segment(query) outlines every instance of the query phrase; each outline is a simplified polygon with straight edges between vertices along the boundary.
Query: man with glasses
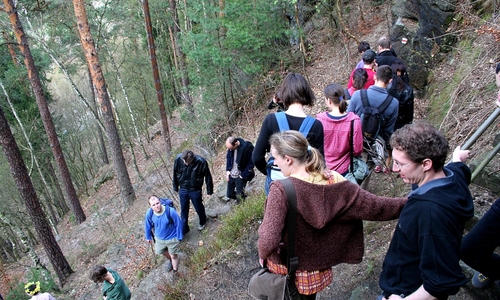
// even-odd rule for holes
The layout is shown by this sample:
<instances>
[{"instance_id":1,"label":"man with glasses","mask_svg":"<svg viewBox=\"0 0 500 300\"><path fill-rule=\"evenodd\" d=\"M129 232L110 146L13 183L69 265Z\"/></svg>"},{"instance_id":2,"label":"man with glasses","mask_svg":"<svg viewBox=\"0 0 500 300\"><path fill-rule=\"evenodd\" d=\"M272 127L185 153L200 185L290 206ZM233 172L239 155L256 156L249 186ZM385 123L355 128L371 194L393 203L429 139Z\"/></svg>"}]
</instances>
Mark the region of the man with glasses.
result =
<instances>
[{"instance_id":1,"label":"man with glasses","mask_svg":"<svg viewBox=\"0 0 500 300\"><path fill-rule=\"evenodd\" d=\"M190 204L189 201L191 201L199 218L199 224L197 228L200 231L206 228L206 217L205 208L202 202L202 186L205 179L207 194L212 196L213 192L213 181L207 161L203 157L196 155L190 150L185 150L175 158L173 176L173 187L174 191L179 193L179 197L181 206L181 218L183 225L183 235L187 234L189 231L188 220Z\"/></svg>"},{"instance_id":2,"label":"man with glasses","mask_svg":"<svg viewBox=\"0 0 500 300\"><path fill-rule=\"evenodd\" d=\"M384 262L379 282L384 293L376 299L447 299L449 295L454 295L467 281L459 264L459 250L465 222L472 218L474 209L471 195L468 187L471 176L469 168L463 163L469 157L469 151L457 148L453 154L452 163L444 166L449 148L447 141L441 132L429 123L422 121L417 121L395 131L390 140L393 151L393 171L398 173L405 183L413 185L406 204L402 211Z\"/></svg>"}]
</instances>

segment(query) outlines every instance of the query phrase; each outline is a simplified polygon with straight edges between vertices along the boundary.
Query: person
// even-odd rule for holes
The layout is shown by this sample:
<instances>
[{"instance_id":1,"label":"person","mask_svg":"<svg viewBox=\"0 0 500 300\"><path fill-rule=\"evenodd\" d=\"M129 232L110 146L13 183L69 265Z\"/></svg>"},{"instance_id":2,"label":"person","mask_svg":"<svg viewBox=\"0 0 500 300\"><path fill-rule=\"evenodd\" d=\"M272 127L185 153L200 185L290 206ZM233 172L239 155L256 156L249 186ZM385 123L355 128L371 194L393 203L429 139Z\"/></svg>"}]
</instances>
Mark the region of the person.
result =
<instances>
[{"instance_id":1,"label":"person","mask_svg":"<svg viewBox=\"0 0 500 300\"><path fill-rule=\"evenodd\" d=\"M202 201L202 191L203 181L205 180L207 192L208 196L213 194L213 182L211 173L207 162L203 157L196 155L190 150L186 150L177 155L174 161L173 182L173 190L179 193L179 197L181 206L181 218L183 225L183 234L186 235L190 231L188 223L189 209L190 205L189 201L191 201L199 218L199 224L196 228L200 231L205 230L207 217L206 218L205 208Z\"/></svg>"},{"instance_id":2,"label":"person","mask_svg":"<svg viewBox=\"0 0 500 300\"><path fill-rule=\"evenodd\" d=\"M39 280L36 282L30 282L26 284L25 283L24 289L26 293L30 296L32 300L55 300L55 298L50 294L46 292L45 293L41 293L40 284Z\"/></svg>"},{"instance_id":3,"label":"person","mask_svg":"<svg viewBox=\"0 0 500 300\"><path fill-rule=\"evenodd\" d=\"M183 224L179 216L174 208L166 205L162 205L160 200L156 195L151 195L148 200L149 205L150 207L146 213L145 220L145 238L150 245L154 240L155 248L155 253L158 255L163 255L167 260L166 271L168 272L173 271L174 275L178 270L179 260L178 256L179 252L179 245L184 236L183 229Z\"/></svg>"},{"instance_id":4,"label":"person","mask_svg":"<svg viewBox=\"0 0 500 300\"><path fill-rule=\"evenodd\" d=\"M414 97L413 88L407 84L403 78L407 75L406 68L402 61L401 62L398 58L392 65L391 67L393 71L393 79L387 88L389 94L398 100L399 103L398 116L397 120L395 124L395 130L400 128L407 124L411 123L413 121L414 107Z\"/></svg>"},{"instance_id":5,"label":"person","mask_svg":"<svg viewBox=\"0 0 500 300\"><path fill-rule=\"evenodd\" d=\"M424 121L416 121L395 131L390 140L393 150L393 170L398 173L405 183L414 185L408 197L408 201L402 211L383 264L383 269L380 276L379 284L383 292L377 299L447 299L449 295L455 295L467 281L459 263L459 251L465 222L474 216L474 208L469 187L471 176L470 170L464 163L470 154L468 150L455 149L451 163L444 166L449 147L444 135L431 124Z\"/></svg>"},{"instance_id":6,"label":"person","mask_svg":"<svg viewBox=\"0 0 500 300\"><path fill-rule=\"evenodd\" d=\"M374 69L375 69L376 64L375 60L377 55L376 54L373 50L369 49L363 53L363 59L364 65L363 69L367 72L368 77L363 87L364 89L368 89L370 86L374 85L375 81L374 77L375 73ZM354 73L356 70L355 68L351 73L347 86L349 90L352 86L353 88L354 80Z\"/></svg>"},{"instance_id":7,"label":"person","mask_svg":"<svg viewBox=\"0 0 500 300\"><path fill-rule=\"evenodd\" d=\"M123 280L117 272L109 268L107 268L101 265L97 265L92 269L90 274L90 278L93 282L98 283L103 282L102 295L104 300L131 300L131 293L129 289Z\"/></svg>"},{"instance_id":8,"label":"person","mask_svg":"<svg viewBox=\"0 0 500 300\"><path fill-rule=\"evenodd\" d=\"M307 80L301 75L297 73L289 73L284 79L282 84L278 92L286 110L285 115L290 130L299 130L302 124L308 117L304 111L304 106L313 106L315 98L314 94ZM272 163L266 163L266 153L270 151L269 137L273 134L281 131L276 114L272 113L267 115L262 124L254 149L252 159L256 168L263 174L267 176L265 186L265 193L268 194L270 182L275 178L282 178L278 170L274 169ZM309 143L323 154L324 134L321 122L314 119L312 125L306 136Z\"/></svg>"},{"instance_id":9,"label":"person","mask_svg":"<svg viewBox=\"0 0 500 300\"><path fill-rule=\"evenodd\" d=\"M342 263L356 264L361 262L364 253L363 230L363 220L383 221L397 218L406 201L406 198L391 198L375 196L346 180L336 172L326 170L322 155L316 148L310 147L307 141L299 132L291 130L273 134L270 140L272 153L278 166L291 181L296 192L297 211L295 249L295 253L298 258L298 265L295 278L296 287L303 299L315 299L317 293L329 285L333 278L332 266ZM276 274L287 274L284 251L287 243L286 216L288 208L288 203L283 184L279 179L271 183L270 192L266 200L263 221L258 230L258 245L259 261L262 266L266 265L269 271Z\"/></svg>"},{"instance_id":10,"label":"person","mask_svg":"<svg viewBox=\"0 0 500 300\"><path fill-rule=\"evenodd\" d=\"M255 175L254 166L252 159L252 155L254 147L252 143L236 137L231 136L226 139L225 145L227 149L226 160L226 179L228 182L226 196L231 199L236 199L238 202L246 197L244 192L247 182L251 181Z\"/></svg>"},{"instance_id":11,"label":"person","mask_svg":"<svg viewBox=\"0 0 500 300\"><path fill-rule=\"evenodd\" d=\"M475 288L486 288L492 285L495 281L500 280L500 256L494 253L495 249L500 245L500 197L493 204L490 208L463 239L460 250L460 257L464 263L476 270L471 282ZM496 104L499 105L500 101L500 62L496 68L496 84L499 90Z\"/></svg>"},{"instance_id":12,"label":"person","mask_svg":"<svg viewBox=\"0 0 500 300\"><path fill-rule=\"evenodd\" d=\"M358 54L359 52L362 56L366 50L370 49L370 46L368 42L364 41L362 41L358 46ZM364 63L363 59L361 59L356 66L355 70L356 69L361 69L364 67Z\"/></svg>"},{"instance_id":13,"label":"person","mask_svg":"<svg viewBox=\"0 0 500 300\"><path fill-rule=\"evenodd\" d=\"M377 64L379 67L383 65L386 65L391 66L394 62L398 58L395 51L392 49L391 44L390 38L386 36L382 36L377 42L378 55L377 56Z\"/></svg>"},{"instance_id":14,"label":"person","mask_svg":"<svg viewBox=\"0 0 500 300\"><path fill-rule=\"evenodd\" d=\"M368 74L366 70L362 68L359 68L354 71L353 76L353 82L351 87L347 89L348 96L346 93L346 99L350 99L354 92L358 90L363 89L368 79Z\"/></svg>"},{"instance_id":15,"label":"person","mask_svg":"<svg viewBox=\"0 0 500 300\"><path fill-rule=\"evenodd\" d=\"M323 124L324 134L324 146L325 160L327 168L335 171L339 173L343 176L347 174L350 163L350 151L351 145L350 140L351 126L351 122L354 122L353 133L353 156L360 156L363 150L363 138L360 118L352 112L346 112L347 106L343 87L338 84L334 83L327 86L324 90L325 102L330 111L321 113L317 115L317 119Z\"/></svg>"},{"instance_id":16,"label":"person","mask_svg":"<svg viewBox=\"0 0 500 300\"><path fill-rule=\"evenodd\" d=\"M380 141L375 143L383 149L376 155L372 155L376 164L374 171L378 173L382 171L387 174L390 172L390 150L389 139L394 131L394 127L398 117L398 111L399 105L398 100L393 99L389 105L382 113L382 122L377 139ZM392 70L390 66L382 66L377 69L375 77L375 85L371 86L366 92L368 101L371 107L380 107L384 102L388 96L387 86L392 80ZM355 92L352 96L348 108L348 112L352 112L361 117L363 109L363 105L361 97L361 90ZM383 160L384 156L386 159L385 166Z\"/></svg>"},{"instance_id":17,"label":"person","mask_svg":"<svg viewBox=\"0 0 500 300\"><path fill-rule=\"evenodd\" d=\"M271 100L268 105L268 109L272 109L277 108L277 110L278 112L285 111L285 108L282 102L277 93L276 92Z\"/></svg>"}]
</instances>

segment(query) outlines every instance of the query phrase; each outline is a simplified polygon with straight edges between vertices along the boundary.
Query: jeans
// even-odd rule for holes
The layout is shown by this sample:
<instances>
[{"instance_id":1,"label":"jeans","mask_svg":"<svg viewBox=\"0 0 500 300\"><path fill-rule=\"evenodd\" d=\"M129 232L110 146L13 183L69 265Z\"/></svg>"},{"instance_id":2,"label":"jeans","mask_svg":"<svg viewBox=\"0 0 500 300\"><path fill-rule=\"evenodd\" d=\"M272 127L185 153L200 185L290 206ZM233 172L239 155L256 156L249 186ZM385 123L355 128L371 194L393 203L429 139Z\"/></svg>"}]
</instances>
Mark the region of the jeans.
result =
<instances>
[{"instance_id":1,"label":"jeans","mask_svg":"<svg viewBox=\"0 0 500 300\"><path fill-rule=\"evenodd\" d=\"M240 200L245 198L244 190L246 186L247 182L247 181L240 177L234 178L230 176L229 179L227 187L226 195L228 198Z\"/></svg>"},{"instance_id":2,"label":"jeans","mask_svg":"<svg viewBox=\"0 0 500 300\"><path fill-rule=\"evenodd\" d=\"M192 203L199 218L199 225L205 225L206 221L206 217L205 208L202 202L202 190L192 191L188 191L184 189L180 189L179 194L181 209L181 218L183 226L183 233L186 234L189 230L188 220L190 204L190 199Z\"/></svg>"},{"instance_id":3,"label":"jeans","mask_svg":"<svg viewBox=\"0 0 500 300\"><path fill-rule=\"evenodd\" d=\"M500 199L497 199L491 207L463 239L461 244L460 253L461 259L468 265L489 278L496 280L500 280L500 258L497 254L493 253L496 247L500 246Z\"/></svg>"}]
</instances>

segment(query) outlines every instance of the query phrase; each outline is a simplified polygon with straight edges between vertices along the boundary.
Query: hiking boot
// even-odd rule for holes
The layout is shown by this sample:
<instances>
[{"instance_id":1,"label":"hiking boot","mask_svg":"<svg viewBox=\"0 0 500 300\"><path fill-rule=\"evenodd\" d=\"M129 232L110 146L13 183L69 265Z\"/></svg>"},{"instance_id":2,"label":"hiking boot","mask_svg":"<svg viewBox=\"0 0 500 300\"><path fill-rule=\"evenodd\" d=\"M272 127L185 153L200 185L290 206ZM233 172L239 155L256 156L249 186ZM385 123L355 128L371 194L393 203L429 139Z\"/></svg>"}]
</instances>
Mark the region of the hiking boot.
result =
<instances>
[{"instance_id":1,"label":"hiking boot","mask_svg":"<svg viewBox=\"0 0 500 300\"><path fill-rule=\"evenodd\" d=\"M166 264L166 272L169 272L173 270L173 266L171 260L168 260Z\"/></svg>"},{"instance_id":2,"label":"hiking boot","mask_svg":"<svg viewBox=\"0 0 500 300\"><path fill-rule=\"evenodd\" d=\"M482 289L486 288L490 286L494 283L494 280L493 280L478 272L475 272L475 273L471 281L473 287L480 289Z\"/></svg>"},{"instance_id":3,"label":"hiking boot","mask_svg":"<svg viewBox=\"0 0 500 300\"><path fill-rule=\"evenodd\" d=\"M206 224L202 225L198 225L197 229L200 231L204 230L206 228Z\"/></svg>"}]
</instances>

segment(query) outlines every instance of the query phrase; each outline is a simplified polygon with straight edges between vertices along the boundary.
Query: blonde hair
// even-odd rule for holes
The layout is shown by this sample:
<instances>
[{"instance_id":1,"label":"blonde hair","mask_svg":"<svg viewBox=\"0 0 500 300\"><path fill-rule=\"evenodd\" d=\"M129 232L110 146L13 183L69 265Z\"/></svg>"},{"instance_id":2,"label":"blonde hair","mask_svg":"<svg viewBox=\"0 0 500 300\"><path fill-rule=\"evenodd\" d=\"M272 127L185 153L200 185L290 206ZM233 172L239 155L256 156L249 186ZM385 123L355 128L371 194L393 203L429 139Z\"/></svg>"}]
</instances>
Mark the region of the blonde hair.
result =
<instances>
[{"instance_id":1,"label":"blonde hair","mask_svg":"<svg viewBox=\"0 0 500 300\"><path fill-rule=\"evenodd\" d=\"M322 175L324 179L328 179L325 175L325 168L326 170L324 159L319 150L313 147L309 146L307 139L299 132L294 130L288 130L282 132L273 134L270 138L270 145L275 148L277 153L282 157L287 156L293 158L306 166L306 171L311 175Z\"/></svg>"}]
</instances>

